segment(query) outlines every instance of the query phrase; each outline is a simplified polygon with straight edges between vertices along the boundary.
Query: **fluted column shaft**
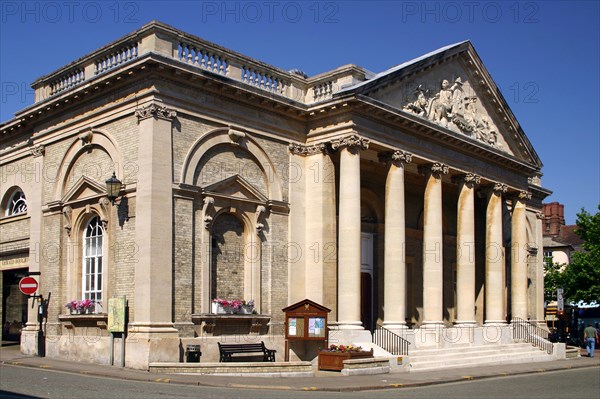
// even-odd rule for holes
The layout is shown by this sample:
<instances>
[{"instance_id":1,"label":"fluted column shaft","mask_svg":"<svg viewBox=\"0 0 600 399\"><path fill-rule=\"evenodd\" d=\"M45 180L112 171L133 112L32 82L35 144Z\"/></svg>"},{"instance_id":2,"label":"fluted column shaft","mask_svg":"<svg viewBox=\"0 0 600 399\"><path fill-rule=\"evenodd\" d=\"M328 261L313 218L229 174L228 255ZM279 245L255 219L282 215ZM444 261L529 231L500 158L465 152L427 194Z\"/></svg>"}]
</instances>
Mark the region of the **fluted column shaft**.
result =
<instances>
[{"instance_id":1,"label":"fluted column shaft","mask_svg":"<svg viewBox=\"0 0 600 399\"><path fill-rule=\"evenodd\" d=\"M443 324L443 239L442 216L442 175L449 173L446 165L437 163L421 169L427 179L424 200L423 247L423 326Z\"/></svg>"},{"instance_id":2,"label":"fluted column shaft","mask_svg":"<svg viewBox=\"0 0 600 399\"><path fill-rule=\"evenodd\" d=\"M406 282L405 273L406 269L405 260L405 209L404 164L411 162L412 155L401 151L395 151L387 159L390 164L386 180L385 203L385 226L384 271L384 327L391 329L406 328Z\"/></svg>"},{"instance_id":3,"label":"fluted column shaft","mask_svg":"<svg viewBox=\"0 0 600 399\"><path fill-rule=\"evenodd\" d=\"M457 286L456 290L457 296L457 313L455 323L461 325L472 325L476 323L475 318L475 227L474 186L479 183L480 177L476 175L469 173L458 178L459 186L459 194L457 216Z\"/></svg>"},{"instance_id":4,"label":"fluted column shaft","mask_svg":"<svg viewBox=\"0 0 600 399\"><path fill-rule=\"evenodd\" d=\"M511 309L512 317L518 317L522 319L527 319L527 256L526 207L525 200L531 198L531 194L527 192L521 192L513 202L512 227L512 240L511 244L512 250L511 255Z\"/></svg>"},{"instance_id":5,"label":"fluted column shaft","mask_svg":"<svg viewBox=\"0 0 600 399\"><path fill-rule=\"evenodd\" d=\"M360 149L368 149L368 141L353 135L332 142L332 149L340 149L340 170L339 211L338 268L338 325L340 329L363 329L360 314L361 296L360 276L361 256L361 224L360 167Z\"/></svg>"},{"instance_id":6,"label":"fluted column shaft","mask_svg":"<svg viewBox=\"0 0 600 399\"><path fill-rule=\"evenodd\" d=\"M504 259L502 235L502 195L506 190L506 185L502 184L495 184L491 190L488 190L488 201L486 215L486 257L485 280L485 324L502 324L506 323L506 311L504 289Z\"/></svg>"}]
</instances>

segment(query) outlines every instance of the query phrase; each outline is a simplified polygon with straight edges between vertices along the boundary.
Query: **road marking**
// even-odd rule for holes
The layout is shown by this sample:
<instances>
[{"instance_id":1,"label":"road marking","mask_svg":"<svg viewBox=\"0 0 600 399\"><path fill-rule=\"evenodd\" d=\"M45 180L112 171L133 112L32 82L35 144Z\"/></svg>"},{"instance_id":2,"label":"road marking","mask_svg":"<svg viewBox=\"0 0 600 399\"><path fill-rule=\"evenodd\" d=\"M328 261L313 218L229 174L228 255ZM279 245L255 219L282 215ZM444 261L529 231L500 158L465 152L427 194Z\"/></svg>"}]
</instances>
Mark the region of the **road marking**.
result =
<instances>
[{"instance_id":1,"label":"road marking","mask_svg":"<svg viewBox=\"0 0 600 399\"><path fill-rule=\"evenodd\" d=\"M154 382L160 382L169 383L170 381L170 379L168 378L159 378L154 380L156 381Z\"/></svg>"},{"instance_id":2,"label":"road marking","mask_svg":"<svg viewBox=\"0 0 600 399\"><path fill-rule=\"evenodd\" d=\"M539 372L544 372L547 370L543 369L539 369L535 371Z\"/></svg>"},{"instance_id":3,"label":"road marking","mask_svg":"<svg viewBox=\"0 0 600 399\"><path fill-rule=\"evenodd\" d=\"M40 365L39 368L42 368L47 369L52 367L48 365L47 365Z\"/></svg>"},{"instance_id":4,"label":"road marking","mask_svg":"<svg viewBox=\"0 0 600 399\"><path fill-rule=\"evenodd\" d=\"M317 389L317 387L303 387L303 390L306 391L316 391Z\"/></svg>"},{"instance_id":5,"label":"road marking","mask_svg":"<svg viewBox=\"0 0 600 399\"><path fill-rule=\"evenodd\" d=\"M472 376L462 376L463 379L472 380L473 380L474 377Z\"/></svg>"},{"instance_id":6,"label":"road marking","mask_svg":"<svg viewBox=\"0 0 600 399\"><path fill-rule=\"evenodd\" d=\"M399 388L404 386L404 384L399 384L393 383L395 384L390 384L388 385L395 388Z\"/></svg>"}]
</instances>

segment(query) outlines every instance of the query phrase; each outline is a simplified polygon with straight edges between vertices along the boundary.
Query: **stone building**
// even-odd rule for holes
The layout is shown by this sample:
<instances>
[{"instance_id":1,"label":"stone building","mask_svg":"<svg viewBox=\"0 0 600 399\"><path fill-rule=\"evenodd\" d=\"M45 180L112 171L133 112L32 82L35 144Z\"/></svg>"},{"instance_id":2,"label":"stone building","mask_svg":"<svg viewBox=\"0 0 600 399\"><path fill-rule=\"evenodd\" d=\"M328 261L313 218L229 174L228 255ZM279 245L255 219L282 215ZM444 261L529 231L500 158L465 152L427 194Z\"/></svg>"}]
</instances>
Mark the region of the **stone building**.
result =
<instances>
[{"instance_id":1,"label":"stone building","mask_svg":"<svg viewBox=\"0 0 600 399\"><path fill-rule=\"evenodd\" d=\"M5 282L35 271L48 306L43 325L46 356L108 363L107 299L126 296L129 310L125 360L128 367L146 368L151 361L179 361L186 343L202 343L203 359L215 359L217 340L258 339L283 352L284 307L306 298L332 309L329 327L338 342L368 342L379 324L409 339L412 348L444 346L439 335L467 326L476 338L488 326L507 332L514 318L543 322L542 200L551 193L540 185L542 163L470 42L451 45L377 74L351 64L309 78L298 70L287 72L154 21L136 31L33 82L36 102L0 125L1 218L0 259ZM213 298L255 300L254 316L214 315ZM35 353L39 336L35 312L29 311L20 341L23 353ZM70 315L64 303L85 298L99 301L92 315ZM123 184L114 204L107 198L105 182L114 174ZM310 359L315 353L301 348L291 357Z\"/></svg>"},{"instance_id":2,"label":"stone building","mask_svg":"<svg viewBox=\"0 0 600 399\"><path fill-rule=\"evenodd\" d=\"M543 204L544 223L543 242L543 255L546 261L551 261L557 264L567 264L571 263L572 252L581 251L583 240L574 232L578 225L566 225L564 217L564 205L557 202L552 202Z\"/></svg>"}]
</instances>

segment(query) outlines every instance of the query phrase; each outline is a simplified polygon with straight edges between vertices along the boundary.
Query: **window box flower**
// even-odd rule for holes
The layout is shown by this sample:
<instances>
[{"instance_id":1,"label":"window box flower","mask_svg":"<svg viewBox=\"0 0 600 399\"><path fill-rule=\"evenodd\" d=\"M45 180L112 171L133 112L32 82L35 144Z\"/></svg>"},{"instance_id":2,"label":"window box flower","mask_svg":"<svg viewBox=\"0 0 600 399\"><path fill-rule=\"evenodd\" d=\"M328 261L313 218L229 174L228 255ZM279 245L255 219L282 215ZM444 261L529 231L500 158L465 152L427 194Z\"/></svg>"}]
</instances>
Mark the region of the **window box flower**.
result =
<instances>
[{"instance_id":1,"label":"window box flower","mask_svg":"<svg viewBox=\"0 0 600 399\"><path fill-rule=\"evenodd\" d=\"M215 298L212 302L211 307L211 313L216 314L251 314L255 313L254 306L254 300L247 301L243 300L227 300L219 298Z\"/></svg>"},{"instance_id":2,"label":"window box flower","mask_svg":"<svg viewBox=\"0 0 600 399\"><path fill-rule=\"evenodd\" d=\"M87 299L82 300L73 300L66 303L65 306L70 312L70 314L91 314L95 312L96 305L100 303L93 300Z\"/></svg>"}]
</instances>

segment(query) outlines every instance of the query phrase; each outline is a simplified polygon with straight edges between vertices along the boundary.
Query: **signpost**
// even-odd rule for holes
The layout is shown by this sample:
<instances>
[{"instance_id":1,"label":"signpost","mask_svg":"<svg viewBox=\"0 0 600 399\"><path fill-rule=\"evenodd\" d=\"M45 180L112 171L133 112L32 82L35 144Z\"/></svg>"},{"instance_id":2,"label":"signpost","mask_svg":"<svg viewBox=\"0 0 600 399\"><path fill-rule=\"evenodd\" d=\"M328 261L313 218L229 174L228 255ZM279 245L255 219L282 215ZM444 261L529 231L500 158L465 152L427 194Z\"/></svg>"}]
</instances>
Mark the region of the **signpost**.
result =
<instances>
[{"instance_id":1,"label":"signpost","mask_svg":"<svg viewBox=\"0 0 600 399\"><path fill-rule=\"evenodd\" d=\"M30 277L24 277L20 280L19 284L19 288L22 293L26 295L31 295L35 293L38 289L38 283L34 278Z\"/></svg>"},{"instance_id":2,"label":"signpost","mask_svg":"<svg viewBox=\"0 0 600 399\"><path fill-rule=\"evenodd\" d=\"M557 289L557 309L559 313L564 311L564 303L563 292L564 292L562 288L558 288L560 289Z\"/></svg>"},{"instance_id":3,"label":"signpost","mask_svg":"<svg viewBox=\"0 0 600 399\"><path fill-rule=\"evenodd\" d=\"M125 350L126 328L126 317L127 309L126 296L111 298L108 301L108 321L107 328L111 335L110 340L110 352L109 361L110 365L114 365L114 342L115 334L119 334L121 338L121 367L125 367Z\"/></svg>"}]
</instances>

